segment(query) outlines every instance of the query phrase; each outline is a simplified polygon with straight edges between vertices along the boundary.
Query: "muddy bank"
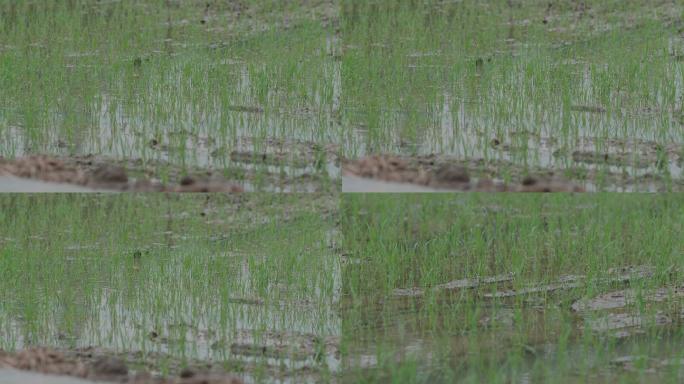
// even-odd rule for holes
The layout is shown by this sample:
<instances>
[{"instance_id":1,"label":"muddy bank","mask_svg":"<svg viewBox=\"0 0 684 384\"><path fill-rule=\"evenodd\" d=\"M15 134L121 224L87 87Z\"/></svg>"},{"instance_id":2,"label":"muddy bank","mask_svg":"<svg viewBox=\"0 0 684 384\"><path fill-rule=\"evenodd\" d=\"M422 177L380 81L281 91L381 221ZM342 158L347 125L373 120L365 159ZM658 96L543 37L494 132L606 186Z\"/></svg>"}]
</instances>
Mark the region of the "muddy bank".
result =
<instances>
[{"instance_id":1,"label":"muddy bank","mask_svg":"<svg viewBox=\"0 0 684 384\"><path fill-rule=\"evenodd\" d=\"M451 159L434 156L412 157L406 157L387 155L376 155L354 160L343 161L343 176L399 184L399 183L415 185L434 191L467 191L490 192L585 192L584 187L551 172L542 172L526 174L520 173L511 175L510 182L505 181L496 170L485 167L482 163L458 161ZM346 179L355 181L352 188L356 192L364 192L364 187L358 179ZM375 187L368 185L365 191L370 191ZM390 183L386 188L392 188Z\"/></svg>"},{"instance_id":2,"label":"muddy bank","mask_svg":"<svg viewBox=\"0 0 684 384\"><path fill-rule=\"evenodd\" d=\"M147 383L162 384L238 384L244 382L240 379L227 373L220 374L211 372L205 367L186 367L175 377L165 377L157 375L143 368L134 368L123 358L98 352L86 350L67 352L44 348L33 348L14 353L0 351L0 379L2 379L2 369L9 368L51 375L71 376L92 381L103 382L139 384Z\"/></svg>"},{"instance_id":3,"label":"muddy bank","mask_svg":"<svg viewBox=\"0 0 684 384\"><path fill-rule=\"evenodd\" d=\"M40 186L37 182L30 185L25 180L38 181L50 184L45 186L46 191L57 189L68 189L68 185L86 188L77 192L94 191L144 192L240 192L261 189L268 190L295 191L299 190L318 191L333 188L335 183L329 178L337 176L328 169L321 172L325 175L317 175L304 171L292 176L282 171L259 170L255 168L207 169L183 169L166 164L154 163L146 163L140 160L116 160L92 156L78 156L56 157L39 155L10 159L0 158L0 180L3 184L0 188L0 192L12 192L16 189L31 191L40 191ZM252 165L256 162L273 168L274 157L270 155L250 153L241 153L238 162ZM335 168L322 160L320 167ZM11 180L17 178L22 180Z\"/></svg>"},{"instance_id":4,"label":"muddy bank","mask_svg":"<svg viewBox=\"0 0 684 384\"><path fill-rule=\"evenodd\" d=\"M487 151L479 152L467 159L454 155L437 155L430 151L418 151L419 155L399 154L376 154L343 162L343 174L391 182L402 182L442 189L488 191L531 190L571 190L631 192L664 192L684 190L683 168L684 154L681 144L673 143L663 144L648 140L628 139L621 140L592 137L584 137L568 142L563 142L557 138L541 136L537 133L526 131L515 131L500 137L479 139L487 143Z\"/></svg>"},{"instance_id":5,"label":"muddy bank","mask_svg":"<svg viewBox=\"0 0 684 384\"><path fill-rule=\"evenodd\" d=\"M186 175L178 179L173 179L167 183L160 181L155 174L147 172L142 168L128 167L118 162L92 156L58 158L45 156L30 156L12 160L0 159L0 176L11 176L26 179L37 180L49 183L68 184L80 186L95 190L146 192L241 192L245 189L238 185L227 181L209 179L206 175Z\"/></svg>"}]
</instances>

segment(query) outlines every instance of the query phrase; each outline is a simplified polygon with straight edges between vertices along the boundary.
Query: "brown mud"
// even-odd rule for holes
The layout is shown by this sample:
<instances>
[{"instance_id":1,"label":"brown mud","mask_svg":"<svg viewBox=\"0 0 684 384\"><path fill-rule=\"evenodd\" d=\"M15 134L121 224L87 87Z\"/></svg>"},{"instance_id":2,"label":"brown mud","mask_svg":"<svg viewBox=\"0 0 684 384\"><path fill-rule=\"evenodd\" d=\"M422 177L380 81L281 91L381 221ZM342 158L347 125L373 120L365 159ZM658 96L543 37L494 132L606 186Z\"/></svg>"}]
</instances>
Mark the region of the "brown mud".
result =
<instances>
[{"instance_id":1,"label":"brown mud","mask_svg":"<svg viewBox=\"0 0 684 384\"><path fill-rule=\"evenodd\" d=\"M339 359L340 355L339 346L339 338L334 336L322 337L304 333L294 332L268 332L261 334L259 338L255 337L254 332L242 331L237 333L236 340L231 343L230 350L233 355L249 357L268 357L277 359L306 360L319 361L329 356Z\"/></svg>"},{"instance_id":2,"label":"brown mud","mask_svg":"<svg viewBox=\"0 0 684 384\"><path fill-rule=\"evenodd\" d=\"M347 175L390 182L415 184L438 189L462 191L505 192L585 192L583 187L551 173L519 174L510 182L505 182L497 176L495 169L483 169L481 164L456 160L434 156L407 157L387 155L376 155L354 160L343 161L342 175Z\"/></svg>"},{"instance_id":3,"label":"brown mud","mask_svg":"<svg viewBox=\"0 0 684 384\"><path fill-rule=\"evenodd\" d=\"M486 191L570 191L579 190L596 191L645 192L684 191L684 146L676 143L659 143L651 140L637 139L616 139L593 137L583 137L566 140L543 136L536 132L525 130L518 130L499 137L482 137L478 139L489 143L489 154L481 153L471 159L464 159L456 156L431 154L403 155L378 154L343 162L343 174L387 182L402 183L440 189Z\"/></svg>"},{"instance_id":4,"label":"brown mud","mask_svg":"<svg viewBox=\"0 0 684 384\"><path fill-rule=\"evenodd\" d=\"M305 333L268 331L257 337L252 331L244 330L238 332L228 346L231 357L226 360L180 359L156 352L116 352L95 347L75 348L61 348L33 347L13 353L0 351L0 368L10 368L54 375L65 375L97 381L137 384L147 383L162 384L232 384L243 383L242 379L265 374L271 378L288 382L316 381L323 373L322 364L332 370L338 369L329 365L340 359L339 337L333 336L323 337ZM169 341L154 331L149 336L152 340ZM218 341L212 348L222 349L228 345ZM260 363L266 359L267 365Z\"/></svg>"},{"instance_id":5,"label":"brown mud","mask_svg":"<svg viewBox=\"0 0 684 384\"><path fill-rule=\"evenodd\" d=\"M469 278L456 280L434 286L432 290L436 292L446 292L461 289L472 289L480 287L481 285L494 284L505 282L509 282L513 280L513 274L505 274L496 276L480 278ZM408 289L397 289L393 290L393 296L409 296L416 297L424 295L424 290L420 288L410 288Z\"/></svg>"},{"instance_id":6,"label":"brown mud","mask_svg":"<svg viewBox=\"0 0 684 384\"><path fill-rule=\"evenodd\" d=\"M231 161L241 163L278 166L283 165L295 168L304 168L308 167L319 168L324 165L320 162L327 162L334 167L339 167L340 163L339 154L339 146L335 144L322 144L308 141L277 139L273 138L259 139L251 137L242 137L237 140L238 148L227 153L222 147L211 152L211 157L222 157L228 155ZM254 150L257 146L260 150Z\"/></svg>"},{"instance_id":7,"label":"brown mud","mask_svg":"<svg viewBox=\"0 0 684 384\"><path fill-rule=\"evenodd\" d=\"M153 175L146 176L141 174L137 177L129 177L129 171L126 167L115 162L90 156L60 158L44 156L29 156L12 160L0 159L0 176L5 175L57 183L73 184L95 189L115 191L154 192L242 192L243 188L239 185L224 181L209 180L204 176L185 176L178 180L176 185L163 183L155 179Z\"/></svg>"},{"instance_id":8,"label":"brown mud","mask_svg":"<svg viewBox=\"0 0 684 384\"><path fill-rule=\"evenodd\" d=\"M54 157L38 155L19 158L13 160L0 158L0 176L11 176L24 179L39 180L44 182L76 185L96 190L144 192L242 192L246 190L257 189L256 184L263 185L265 189L322 191L329 187L323 176L301 171L298 175L288 175L282 172L260 172L253 169L234 169L228 172L201 168L193 169L167 168L161 176L157 170L159 163L145 163L139 160L131 160L123 161L93 156L74 156ZM253 164L274 166L279 158L272 155L248 153L232 154L236 162ZM161 181L162 177L169 181ZM328 163L321 165L326 168ZM302 162L299 167L305 167Z\"/></svg>"},{"instance_id":9,"label":"brown mud","mask_svg":"<svg viewBox=\"0 0 684 384\"><path fill-rule=\"evenodd\" d=\"M210 372L207 367L197 366L189 366L181 370L176 377L165 377L153 374L149 369L134 369L130 363L123 357L92 349L82 349L67 351L45 348L31 348L15 353L0 351L0 368L11 368L42 373L46 374L71 376L101 382L139 384L149 383L158 384L241 384L242 380L228 373L222 373Z\"/></svg>"}]
</instances>

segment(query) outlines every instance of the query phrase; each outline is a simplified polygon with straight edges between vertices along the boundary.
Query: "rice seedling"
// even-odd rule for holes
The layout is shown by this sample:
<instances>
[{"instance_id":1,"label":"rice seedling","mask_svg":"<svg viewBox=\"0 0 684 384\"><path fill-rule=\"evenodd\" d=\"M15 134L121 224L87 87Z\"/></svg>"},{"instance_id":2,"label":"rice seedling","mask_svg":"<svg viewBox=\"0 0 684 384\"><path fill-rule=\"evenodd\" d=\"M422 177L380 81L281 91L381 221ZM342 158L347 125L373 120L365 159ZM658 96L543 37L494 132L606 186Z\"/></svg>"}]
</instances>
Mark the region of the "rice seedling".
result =
<instances>
[{"instance_id":1,"label":"rice seedling","mask_svg":"<svg viewBox=\"0 0 684 384\"><path fill-rule=\"evenodd\" d=\"M131 364L167 375L178 375L182 368L209 366L256 382L325 380L339 370L338 346L340 323L336 308L341 282L334 249L336 202L326 195L290 196L266 195L234 196L215 194L203 196L119 194L115 195L7 195L0 199L0 291L0 350L11 351L46 345L70 353L93 351L124 356Z\"/></svg>"},{"instance_id":2,"label":"rice seedling","mask_svg":"<svg viewBox=\"0 0 684 384\"><path fill-rule=\"evenodd\" d=\"M411 157L433 154L448 161L463 163L474 172L493 174L502 179L523 177L530 173L552 173L578 182L593 190L630 191L681 190L684 131L682 124L682 61L684 45L681 34L684 10L678 2L604 1L432 1L368 1L342 0L340 13L344 48L342 58L344 156L353 159L383 152Z\"/></svg>"},{"instance_id":3,"label":"rice seedling","mask_svg":"<svg viewBox=\"0 0 684 384\"><path fill-rule=\"evenodd\" d=\"M337 8L328 2L285 2L266 0L244 2L165 0L99 2L90 0L68 1L11 0L0 4L0 156L13 158L35 153L71 157L92 154L110 160L136 160L136 167L154 171L157 178L167 178L173 169L210 169L228 174L248 173L253 180L271 174L294 177L306 174L335 178L335 156L313 161L306 153L339 142L334 100L340 96L339 65L334 53L338 49ZM279 154L277 162L261 162L266 155Z\"/></svg>"},{"instance_id":4,"label":"rice seedling","mask_svg":"<svg viewBox=\"0 0 684 384\"><path fill-rule=\"evenodd\" d=\"M684 201L680 195L600 194L591 196L563 194L537 195L469 194L371 195L352 194L343 196L342 216L345 250L342 273L342 351L345 377L357 382L642 382L680 382L684 374L681 348L684 292L682 288Z\"/></svg>"}]
</instances>

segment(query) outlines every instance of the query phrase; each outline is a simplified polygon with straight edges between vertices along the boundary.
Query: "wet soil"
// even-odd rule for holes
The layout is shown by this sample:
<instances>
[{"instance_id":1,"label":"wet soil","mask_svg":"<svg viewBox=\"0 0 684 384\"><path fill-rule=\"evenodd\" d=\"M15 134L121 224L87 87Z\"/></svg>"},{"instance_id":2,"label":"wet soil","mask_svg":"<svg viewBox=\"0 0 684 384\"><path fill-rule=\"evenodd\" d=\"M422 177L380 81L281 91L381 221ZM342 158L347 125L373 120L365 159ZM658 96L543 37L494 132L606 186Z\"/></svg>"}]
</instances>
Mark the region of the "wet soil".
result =
<instances>
[{"instance_id":1,"label":"wet soil","mask_svg":"<svg viewBox=\"0 0 684 384\"><path fill-rule=\"evenodd\" d=\"M307 141L278 139L273 138L259 139L251 137L240 137L237 143L237 148L228 153L222 148L212 151L210 155L215 158L228 157L232 162L247 164L279 166L283 165L294 168L304 168L321 169L327 165L333 168L339 168L340 163L339 152L339 146L335 144L324 144ZM256 146L260 150L253 150Z\"/></svg>"},{"instance_id":2,"label":"wet soil","mask_svg":"<svg viewBox=\"0 0 684 384\"><path fill-rule=\"evenodd\" d=\"M388 182L409 183L433 188L469 191L567 191L662 192L684 191L684 146L675 143L661 144L653 141L632 139L628 140L604 139L585 137L572 142L560 143L558 139L540 136L536 133L525 131L515 131L505 137L488 139L490 150L485 159L484 152L469 159L451 155L398 155L380 154L344 161L342 174Z\"/></svg>"},{"instance_id":3,"label":"wet soil","mask_svg":"<svg viewBox=\"0 0 684 384\"><path fill-rule=\"evenodd\" d=\"M629 305L634 305L640 299L646 302L661 302L670 299L684 297L684 287L677 287L673 288L660 288L643 292L637 292L633 289L615 291L599 295L591 299L579 300L572 304L572 309L577 312L588 311L595 311L599 310L623 308ZM641 297L638 296L640 293Z\"/></svg>"},{"instance_id":4,"label":"wet soil","mask_svg":"<svg viewBox=\"0 0 684 384\"><path fill-rule=\"evenodd\" d=\"M479 297L490 299L499 299L536 294L541 294L584 287L586 276L582 275L563 275L554 281L547 283L526 284L526 286L513 288L514 277L513 272L495 276L466 278L455 280L433 286L429 290L435 293L447 293L455 291L489 287L493 286L500 288L495 291L484 291L479 293ZM639 266L627 266L608 270L605 277L595 280L594 283L609 284L616 284L627 283L652 277L656 268L646 265ZM393 290L392 295L396 297L420 297L426 293L426 289L413 287L409 288L398 288ZM657 297L662 298L666 292L656 291ZM579 312L579 308L575 309L576 304L572 307Z\"/></svg>"},{"instance_id":5,"label":"wet soil","mask_svg":"<svg viewBox=\"0 0 684 384\"><path fill-rule=\"evenodd\" d=\"M456 280L434 286L432 289L435 292L445 292L462 289L471 289L480 287L482 285L503 283L504 282L511 282L513 279L513 274L506 274L504 275L480 278L469 278ZM393 296L409 296L416 297L424 295L424 290L419 288L414 288L402 289L400 288L393 291Z\"/></svg>"},{"instance_id":6,"label":"wet soil","mask_svg":"<svg viewBox=\"0 0 684 384\"><path fill-rule=\"evenodd\" d=\"M306 333L269 331L258 335L248 330L240 330L231 341L217 341L210 346L212 350L227 350L231 353L224 358L180 359L163 353L147 351L117 352L96 347L74 348L34 347L12 353L0 350L0 372L4 367L53 375L66 375L91 380L123 383L200 384L242 383L242 379L250 379L261 374L281 382L314 382L325 372L334 372L338 369L340 357L339 336L318 336ZM159 332L153 331L147 336L154 342L165 344L173 342ZM206 331L197 330L200 334Z\"/></svg>"},{"instance_id":7,"label":"wet soil","mask_svg":"<svg viewBox=\"0 0 684 384\"><path fill-rule=\"evenodd\" d=\"M100 351L86 349L82 350L63 351L45 348L32 348L15 353L0 352L0 368L11 368L53 375L64 375L104 382L139 384L147 383L164 384L235 384L242 383L242 380L228 373L219 373L211 372L205 367L186 367L175 377L163 377L145 369L136 369L123 358L118 356Z\"/></svg>"},{"instance_id":8,"label":"wet soil","mask_svg":"<svg viewBox=\"0 0 684 384\"><path fill-rule=\"evenodd\" d=\"M294 175L289 175L281 169L276 170L258 171L253 165L277 168L276 164L285 159L283 153L273 153L235 152L231 156L236 164L247 164L251 166L245 168L238 166L227 169L210 169L204 168L184 169L159 162L144 162L140 160L117 160L90 155L84 156L68 156L56 157L39 155L10 159L0 158L0 177L7 176L58 184L66 184L83 187L94 190L146 192L238 192L257 189L256 184L263 185L265 190L299 190L316 191L330 189L330 178L336 177L334 170L335 166L330 163L335 159L326 155L330 148L317 147L312 150L311 158L302 158L295 164L303 170ZM309 170L309 159L313 163L320 172ZM9 178L3 181L9 184Z\"/></svg>"},{"instance_id":9,"label":"wet soil","mask_svg":"<svg viewBox=\"0 0 684 384\"><path fill-rule=\"evenodd\" d=\"M347 160L343 162L343 176L351 176L395 183L405 183L442 190L496 192L584 192L586 188L551 172L539 172L527 174L519 173L512 175L510 182L504 181L497 169L485 166L483 162L468 162L432 155L428 156L408 157L388 155L376 155L354 160Z\"/></svg>"},{"instance_id":10,"label":"wet soil","mask_svg":"<svg viewBox=\"0 0 684 384\"><path fill-rule=\"evenodd\" d=\"M334 336L322 337L304 333L292 332L267 332L261 335L257 338L253 332L243 331L237 333L236 338L230 345L231 354L243 357L264 357L276 359L287 359L297 361L321 361L329 357L332 359L339 359L340 355L339 346L339 338Z\"/></svg>"},{"instance_id":11,"label":"wet soil","mask_svg":"<svg viewBox=\"0 0 684 384\"><path fill-rule=\"evenodd\" d=\"M236 184L211 180L198 176L185 176L179 180L176 185L163 183L152 175L146 176L141 168L136 172L116 162L91 156L79 157L66 157L60 158L44 156L29 156L12 160L0 159L0 175L8 175L21 178L40 180L45 182L77 185L97 190L149 192L153 191L158 192L166 191L171 192L242 192L243 188ZM128 175L138 173L138 178Z\"/></svg>"}]
</instances>

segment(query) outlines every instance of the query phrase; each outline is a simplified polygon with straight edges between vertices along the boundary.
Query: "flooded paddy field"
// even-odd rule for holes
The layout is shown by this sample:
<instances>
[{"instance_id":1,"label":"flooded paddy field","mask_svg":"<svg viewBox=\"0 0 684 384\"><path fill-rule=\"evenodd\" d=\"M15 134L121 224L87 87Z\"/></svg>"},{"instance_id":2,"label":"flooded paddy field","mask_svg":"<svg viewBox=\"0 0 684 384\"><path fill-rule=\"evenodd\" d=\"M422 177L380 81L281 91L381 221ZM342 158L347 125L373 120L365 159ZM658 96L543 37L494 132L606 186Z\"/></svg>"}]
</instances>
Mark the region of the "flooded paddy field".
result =
<instances>
[{"instance_id":1,"label":"flooded paddy field","mask_svg":"<svg viewBox=\"0 0 684 384\"><path fill-rule=\"evenodd\" d=\"M519 383L536 382L582 383L591 382L681 382L684 378L684 354L680 348L684 338L684 197L679 195L609 194L524 194L344 194L342 201L342 230L345 237L342 258L342 357L345 379L351 382L493 382Z\"/></svg>"},{"instance_id":2,"label":"flooded paddy field","mask_svg":"<svg viewBox=\"0 0 684 384\"><path fill-rule=\"evenodd\" d=\"M342 152L351 165L345 172L359 177L358 164L379 155L403 157L409 163L423 163L426 157L437 163L453 163L464 167L473 175L483 175L503 183L519 185L526 176L547 175L590 191L684 191L684 116L682 108L684 85L684 7L677 1L508 1L341 1L344 146ZM431 171L424 163L421 170Z\"/></svg>"},{"instance_id":3,"label":"flooded paddy field","mask_svg":"<svg viewBox=\"0 0 684 384\"><path fill-rule=\"evenodd\" d=\"M35 373L69 375L83 379L136 383L328 382L341 368L339 345L341 321L337 308L341 287L339 263L338 197L332 195L224 194L7 194L0 198L0 382L18 375L9 369L30 370Z\"/></svg>"},{"instance_id":4,"label":"flooded paddy field","mask_svg":"<svg viewBox=\"0 0 684 384\"><path fill-rule=\"evenodd\" d=\"M176 186L181 179L173 176L209 171L248 189L279 191L283 189L307 191L329 188L330 181L339 179L339 117L340 79L338 6L327 0L309 2L156 0L148 1L42 1L25 0L0 3L0 157L6 162L37 155L47 155L68 162L90 155L106 163L135 163L130 172L145 171L148 179Z\"/></svg>"}]
</instances>

